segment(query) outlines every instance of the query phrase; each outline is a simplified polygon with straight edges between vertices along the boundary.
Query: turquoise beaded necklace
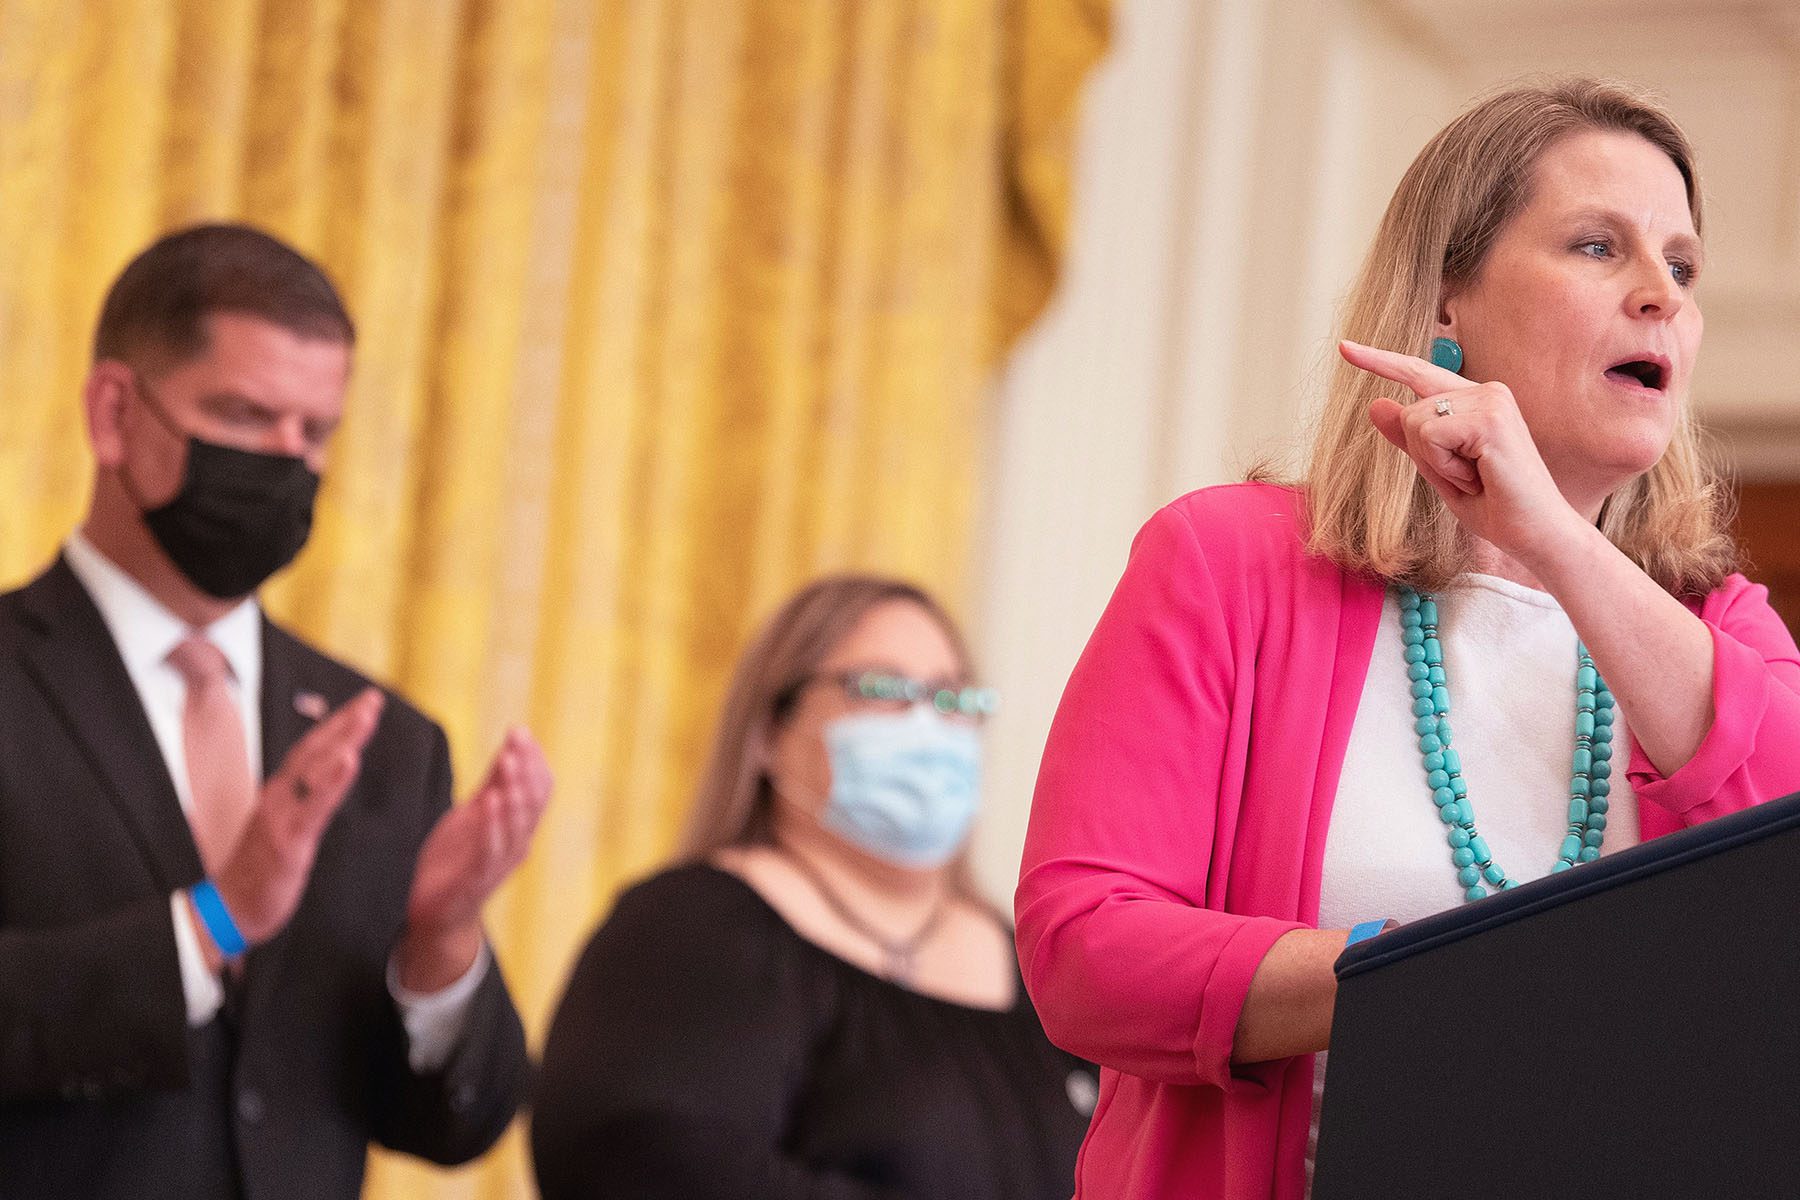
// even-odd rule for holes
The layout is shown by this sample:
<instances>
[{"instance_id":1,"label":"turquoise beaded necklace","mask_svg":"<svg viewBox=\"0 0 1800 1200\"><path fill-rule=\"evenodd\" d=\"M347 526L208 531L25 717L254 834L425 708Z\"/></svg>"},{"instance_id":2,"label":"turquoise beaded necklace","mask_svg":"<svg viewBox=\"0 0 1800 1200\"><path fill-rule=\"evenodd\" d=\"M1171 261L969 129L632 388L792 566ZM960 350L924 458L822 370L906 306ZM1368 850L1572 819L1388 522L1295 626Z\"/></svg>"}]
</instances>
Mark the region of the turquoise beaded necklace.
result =
<instances>
[{"instance_id":1,"label":"turquoise beaded necklace","mask_svg":"<svg viewBox=\"0 0 1800 1200\"><path fill-rule=\"evenodd\" d=\"M1416 730L1427 780L1440 819L1447 827L1453 865L1469 902L1487 896L1487 885L1505 889L1518 885L1492 858L1486 843L1477 830L1457 750L1452 747L1448 685L1438 633L1437 599L1433 594L1402 585L1397 588L1403 646L1411 687ZM1577 706L1567 831L1551 871L1559 872L1599 857L1606 826L1613 748L1614 702L1583 644L1577 642Z\"/></svg>"}]
</instances>

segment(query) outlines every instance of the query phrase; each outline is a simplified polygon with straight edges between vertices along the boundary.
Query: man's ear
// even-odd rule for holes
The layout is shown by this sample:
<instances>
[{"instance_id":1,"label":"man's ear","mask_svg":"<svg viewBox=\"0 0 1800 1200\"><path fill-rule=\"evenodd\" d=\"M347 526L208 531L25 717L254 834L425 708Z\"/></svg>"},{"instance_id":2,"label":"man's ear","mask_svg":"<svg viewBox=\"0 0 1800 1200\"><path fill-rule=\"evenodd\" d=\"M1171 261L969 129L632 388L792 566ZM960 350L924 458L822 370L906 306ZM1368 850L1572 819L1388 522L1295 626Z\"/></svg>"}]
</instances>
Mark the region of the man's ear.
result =
<instances>
[{"instance_id":1,"label":"man's ear","mask_svg":"<svg viewBox=\"0 0 1800 1200\"><path fill-rule=\"evenodd\" d=\"M136 381L131 367L116 359L99 359L91 367L84 386L84 403L89 441L98 467L115 470L124 462L126 413Z\"/></svg>"}]
</instances>

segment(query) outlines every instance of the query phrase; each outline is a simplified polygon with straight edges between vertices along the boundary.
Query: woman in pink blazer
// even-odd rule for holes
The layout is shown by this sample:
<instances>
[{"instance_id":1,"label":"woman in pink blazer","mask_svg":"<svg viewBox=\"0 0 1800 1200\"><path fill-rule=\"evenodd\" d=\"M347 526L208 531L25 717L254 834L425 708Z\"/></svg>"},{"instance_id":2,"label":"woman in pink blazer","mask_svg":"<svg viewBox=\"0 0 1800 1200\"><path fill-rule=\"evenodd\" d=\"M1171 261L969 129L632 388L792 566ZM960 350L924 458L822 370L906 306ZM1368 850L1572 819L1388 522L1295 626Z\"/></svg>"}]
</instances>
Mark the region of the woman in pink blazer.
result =
<instances>
[{"instance_id":1,"label":"woman in pink blazer","mask_svg":"<svg viewBox=\"0 0 1800 1200\"><path fill-rule=\"evenodd\" d=\"M1629 89L1572 79L1490 95L1437 135L1402 179L1347 306L1341 355L1307 473L1297 485L1247 484L1195 492L1160 510L1137 537L1123 578L1067 686L1043 759L1015 905L1025 983L1053 1041L1104 1066L1099 1104L1077 1167L1077 1197L1299 1198L1309 1189L1310 1139L1336 987L1331 967L1355 925L1415 917L1800 788L1800 654L1760 588L1737 574L1720 491L1698 461L1687 393L1702 329L1694 288L1703 264L1700 186L1687 140L1666 113Z\"/></svg>"}]
</instances>

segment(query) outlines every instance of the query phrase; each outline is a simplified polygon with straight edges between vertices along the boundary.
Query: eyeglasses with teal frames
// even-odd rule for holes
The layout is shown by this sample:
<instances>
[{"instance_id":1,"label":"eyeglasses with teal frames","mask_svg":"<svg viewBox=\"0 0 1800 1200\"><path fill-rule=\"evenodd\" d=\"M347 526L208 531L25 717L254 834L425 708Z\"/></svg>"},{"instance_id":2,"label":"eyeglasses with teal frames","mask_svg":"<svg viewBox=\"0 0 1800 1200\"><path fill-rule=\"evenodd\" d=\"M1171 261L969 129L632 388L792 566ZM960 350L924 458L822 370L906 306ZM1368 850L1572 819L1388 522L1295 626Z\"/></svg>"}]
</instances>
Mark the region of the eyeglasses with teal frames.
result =
<instances>
[{"instance_id":1,"label":"eyeglasses with teal frames","mask_svg":"<svg viewBox=\"0 0 1800 1200\"><path fill-rule=\"evenodd\" d=\"M900 709L926 702L945 718L979 724L998 711L998 694L991 688L955 686L947 681L923 681L889 671L866 670L823 674L810 677L790 691L795 694L807 684L825 682L836 683L852 701L867 705Z\"/></svg>"}]
</instances>

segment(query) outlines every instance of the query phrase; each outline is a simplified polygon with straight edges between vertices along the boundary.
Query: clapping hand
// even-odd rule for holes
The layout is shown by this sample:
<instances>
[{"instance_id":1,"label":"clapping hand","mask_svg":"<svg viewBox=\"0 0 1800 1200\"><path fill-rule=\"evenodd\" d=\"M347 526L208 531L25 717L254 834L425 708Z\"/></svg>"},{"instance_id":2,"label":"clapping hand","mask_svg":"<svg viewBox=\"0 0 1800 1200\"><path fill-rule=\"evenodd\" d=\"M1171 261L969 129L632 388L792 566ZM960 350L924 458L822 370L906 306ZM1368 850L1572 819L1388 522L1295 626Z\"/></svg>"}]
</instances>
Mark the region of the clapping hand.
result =
<instances>
[{"instance_id":1,"label":"clapping hand","mask_svg":"<svg viewBox=\"0 0 1800 1200\"><path fill-rule=\"evenodd\" d=\"M321 721L290 749L279 769L263 785L254 812L228 860L218 869L214 883L245 942L253 947L275 936L290 920L307 883L323 833L344 800L360 769L362 752L377 724L385 702L381 692L370 686ZM220 957L209 936L201 942L216 969Z\"/></svg>"},{"instance_id":2,"label":"clapping hand","mask_svg":"<svg viewBox=\"0 0 1800 1200\"><path fill-rule=\"evenodd\" d=\"M407 927L396 956L402 986L416 992L434 992L456 980L472 965L481 945L481 911L490 897L525 858L551 793L552 777L544 755L528 731L516 728L509 730L484 779L472 796L440 817L420 851L407 912Z\"/></svg>"}]
</instances>

